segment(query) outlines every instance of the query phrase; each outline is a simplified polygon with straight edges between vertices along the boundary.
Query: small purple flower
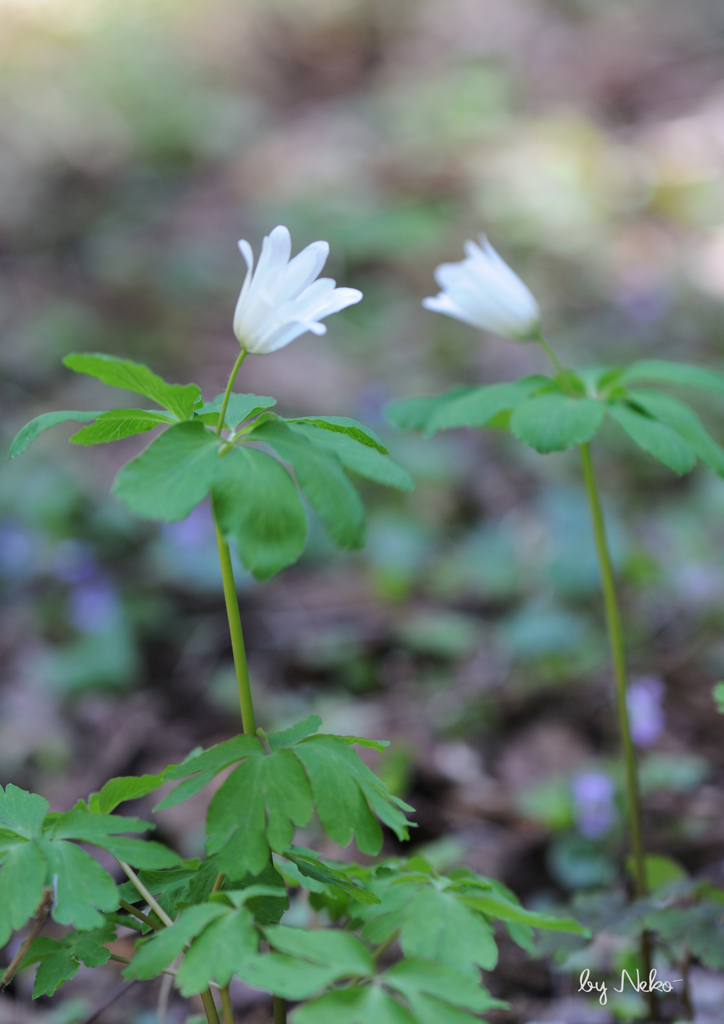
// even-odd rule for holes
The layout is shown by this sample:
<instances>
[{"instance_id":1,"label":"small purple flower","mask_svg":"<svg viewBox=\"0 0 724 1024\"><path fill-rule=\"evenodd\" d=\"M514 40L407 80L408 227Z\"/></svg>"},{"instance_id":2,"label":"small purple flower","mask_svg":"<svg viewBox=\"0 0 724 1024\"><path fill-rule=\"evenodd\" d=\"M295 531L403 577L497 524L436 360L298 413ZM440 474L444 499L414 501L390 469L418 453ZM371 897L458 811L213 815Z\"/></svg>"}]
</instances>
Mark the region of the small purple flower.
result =
<instances>
[{"instance_id":1,"label":"small purple flower","mask_svg":"<svg viewBox=\"0 0 724 1024\"><path fill-rule=\"evenodd\" d=\"M25 579L32 574L34 567L34 546L31 537L17 525L11 522L5 522L0 527L0 574L8 579L17 581Z\"/></svg>"},{"instance_id":2,"label":"small purple flower","mask_svg":"<svg viewBox=\"0 0 724 1024\"><path fill-rule=\"evenodd\" d=\"M615 788L611 779L603 772L589 771L575 778L572 783L572 792L576 822L579 832L587 838L597 838L605 834L615 822L616 814L614 803Z\"/></svg>"},{"instance_id":3,"label":"small purple flower","mask_svg":"<svg viewBox=\"0 0 724 1024\"><path fill-rule=\"evenodd\" d=\"M638 746L648 747L654 744L664 730L665 718L662 703L664 692L664 683L656 676L644 676L636 679L628 686L627 703L632 738Z\"/></svg>"},{"instance_id":4,"label":"small purple flower","mask_svg":"<svg viewBox=\"0 0 724 1024\"><path fill-rule=\"evenodd\" d=\"M74 584L85 583L91 581L97 573L97 565L92 551L84 544L75 540L64 540L56 547L53 557L53 573L61 581Z\"/></svg>"},{"instance_id":5,"label":"small purple flower","mask_svg":"<svg viewBox=\"0 0 724 1024\"><path fill-rule=\"evenodd\" d=\"M108 582L102 580L77 586L70 594L70 619L75 628L81 633L88 634L107 632L118 624L122 617L122 609L116 592Z\"/></svg>"}]
</instances>

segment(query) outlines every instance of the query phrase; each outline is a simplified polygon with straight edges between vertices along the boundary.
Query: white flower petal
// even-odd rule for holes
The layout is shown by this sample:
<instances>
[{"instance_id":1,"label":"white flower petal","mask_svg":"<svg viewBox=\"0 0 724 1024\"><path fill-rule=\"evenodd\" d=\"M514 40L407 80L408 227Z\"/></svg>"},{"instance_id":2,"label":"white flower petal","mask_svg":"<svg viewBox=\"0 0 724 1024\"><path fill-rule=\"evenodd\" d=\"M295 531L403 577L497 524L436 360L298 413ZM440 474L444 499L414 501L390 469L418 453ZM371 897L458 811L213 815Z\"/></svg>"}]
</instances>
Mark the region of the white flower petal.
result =
<instances>
[{"instance_id":1,"label":"white flower petal","mask_svg":"<svg viewBox=\"0 0 724 1024\"><path fill-rule=\"evenodd\" d=\"M280 225L264 238L261 253L255 271L253 267L253 252L246 241L239 242L239 247L247 264L247 273L234 314L234 331L241 345L249 352L267 354L283 347L307 331L320 335L326 332L326 326L318 320L361 300L363 294L356 289L344 288L337 289L332 279L317 277L327 259L330 245L323 241L313 242L290 261L291 239L287 228Z\"/></svg>"},{"instance_id":2,"label":"white flower petal","mask_svg":"<svg viewBox=\"0 0 724 1024\"><path fill-rule=\"evenodd\" d=\"M494 250L484 235L480 235L480 246L470 240L465 243L466 259L458 263L441 263L435 270L435 279L442 289L438 296L422 301L425 307L512 339L525 340L533 338L538 328L540 312L537 302L528 288Z\"/></svg>"}]
</instances>

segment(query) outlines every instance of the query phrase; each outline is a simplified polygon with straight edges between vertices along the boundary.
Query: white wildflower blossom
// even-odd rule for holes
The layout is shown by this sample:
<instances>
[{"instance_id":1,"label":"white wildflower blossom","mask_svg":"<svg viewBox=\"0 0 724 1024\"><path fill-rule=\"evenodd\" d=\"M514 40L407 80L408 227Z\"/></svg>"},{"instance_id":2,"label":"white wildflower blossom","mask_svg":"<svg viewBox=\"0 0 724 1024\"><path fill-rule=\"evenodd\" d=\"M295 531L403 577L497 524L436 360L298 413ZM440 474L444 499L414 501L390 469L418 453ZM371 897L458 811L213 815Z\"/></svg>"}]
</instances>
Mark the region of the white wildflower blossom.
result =
<instances>
[{"instance_id":1,"label":"white wildflower blossom","mask_svg":"<svg viewBox=\"0 0 724 1024\"><path fill-rule=\"evenodd\" d=\"M443 263L435 269L435 279L443 290L436 296L423 299L423 307L456 318L479 328L516 340L529 340L537 337L540 317L539 306L529 289L493 249L485 236L481 234L479 246L470 240L465 243L466 259L457 263Z\"/></svg>"},{"instance_id":2,"label":"white wildflower blossom","mask_svg":"<svg viewBox=\"0 0 724 1024\"><path fill-rule=\"evenodd\" d=\"M255 270L253 251L247 240L240 240L238 244L248 268L235 311L233 325L234 332L242 347L252 354L267 354L282 348L307 331L320 335L326 332L326 326L318 321L323 318L361 300L362 292L352 288L336 288L334 280L327 278L316 279L327 259L330 245L323 240L309 245L291 260L291 238L287 228L280 225L264 238L258 263Z\"/></svg>"}]
</instances>

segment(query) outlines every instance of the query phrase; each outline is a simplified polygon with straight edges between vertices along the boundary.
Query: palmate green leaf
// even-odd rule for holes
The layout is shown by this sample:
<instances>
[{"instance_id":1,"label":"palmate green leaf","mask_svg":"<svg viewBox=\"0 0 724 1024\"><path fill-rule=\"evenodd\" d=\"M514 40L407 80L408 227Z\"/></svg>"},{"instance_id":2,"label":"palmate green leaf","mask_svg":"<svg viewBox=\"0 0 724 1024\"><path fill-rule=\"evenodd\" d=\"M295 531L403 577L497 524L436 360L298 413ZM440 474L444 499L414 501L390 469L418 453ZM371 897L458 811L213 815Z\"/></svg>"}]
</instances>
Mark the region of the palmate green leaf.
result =
<instances>
[{"instance_id":1,"label":"palmate green leaf","mask_svg":"<svg viewBox=\"0 0 724 1024\"><path fill-rule=\"evenodd\" d=\"M215 776L217 772L211 769L192 776L181 783L153 808L154 812L174 806L185 801L205 787Z\"/></svg>"},{"instance_id":2,"label":"palmate green leaf","mask_svg":"<svg viewBox=\"0 0 724 1024\"><path fill-rule=\"evenodd\" d=\"M276 399L268 396L259 396L252 394L241 394L231 393L227 407L225 427L235 428L248 418L276 405ZM222 393L210 402L204 403L202 407L197 410L197 415L205 417L210 416L209 422L215 426L218 424L218 414L214 420L212 413L220 414L225 394Z\"/></svg>"},{"instance_id":3,"label":"palmate green leaf","mask_svg":"<svg viewBox=\"0 0 724 1024\"><path fill-rule=\"evenodd\" d=\"M296 488L288 472L272 456L248 447L241 447L231 451L218 461L212 492L214 508L222 534L235 542L243 565L258 579L267 579L297 560L304 550L307 534L307 519Z\"/></svg>"},{"instance_id":4,"label":"palmate green leaf","mask_svg":"<svg viewBox=\"0 0 724 1024\"><path fill-rule=\"evenodd\" d=\"M58 944L59 949L51 955L43 959L37 971L33 987L32 997L35 999L41 996L52 996L62 984L71 979L76 975L80 967L80 961L72 955L71 951Z\"/></svg>"},{"instance_id":5,"label":"palmate green leaf","mask_svg":"<svg viewBox=\"0 0 724 1024\"><path fill-rule=\"evenodd\" d=\"M451 429L461 427L482 427L488 425L503 413L512 411L533 392L543 384L550 383L547 377L533 376L514 382L501 383L470 389L457 397L449 397L432 413L426 424L426 434L430 435L441 429Z\"/></svg>"},{"instance_id":6,"label":"palmate green leaf","mask_svg":"<svg viewBox=\"0 0 724 1024\"><path fill-rule=\"evenodd\" d=\"M263 753L262 743L256 737L246 734L240 734L207 750L188 758L185 762L166 770L165 776L167 780L173 780L180 779L198 772L209 770L217 772L241 759Z\"/></svg>"},{"instance_id":7,"label":"palmate green leaf","mask_svg":"<svg viewBox=\"0 0 724 1024\"><path fill-rule=\"evenodd\" d=\"M460 894L460 900L469 906L492 918L508 922L514 922L545 930L556 931L563 931L585 936L589 936L589 930L570 917L560 917L528 910L521 906L506 900L499 896L482 892L472 894L466 893Z\"/></svg>"},{"instance_id":8,"label":"palmate green leaf","mask_svg":"<svg viewBox=\"0 0 724 1024\"><path fill-rule=\"evenodd\" d=\"M238 969L239 976L251 986L273 993L287 999L297 1000L307 998L333 982L345 976L347 972L332 967L315 964L279 953L272 953L251 958Z\"/></svg>"},{"instance_id":9,"label":"palmate green leaf","mask_svg":"<svg viewBox=\"0 0 724 1024\"><path fill-rule=\"evenodd\" d=\"M311 715L302 721L285 730L269 733L266 738L272 751L288 748L295 745L311 735L317 733L322 723L321 718L317 715Z\"/></svg>"},{"instance_id":10,"label":"palmate green leaf","mask_svg":"<svg viewBox=\"0 0 724 1024\"><path fill-rule=\"evenodd\" d=\"M42 834L43 822L50 806L46 799L36 794L32 794L9 783L4 790L0 786L0 823L7 829L25 838L39 838Z\"/></svg>"},{"instance_id":11,"label":"palmate green leaf","mask_svg":"<svg viewBox=\"0 0 724 1024\"><path fill-rule=\"evenodd\" d=\"M258 952L259 937L254 925L253 915L244 905L236 910L227 910L224 915L213 920L193 941L190 948L178 970L177 983L183 996L187 997L204 991L212 980L222 986L227 985L233 976L241 971L245 963Z\"/></svg>"},{"instance_id":12,"label":"palmate green leaf","mask_svg":"<svg viewBox=\"0 0 724 1024\"><path fill-rule=\"evenodd\" d=\"M336 456L345 468L377 483L410 492L414 489L414 481L407 471L376 446L361 442L355 435L340 431L335 433L327 429L320 429L318 419L308 421L302 420L288 421L292 429L312 444Z\"/></svg>"},{"instance_id":13,"label":"palmate green leaf","mask_svg":"<svg viewBox=\"0 0 724 1024\"><path fill-rule=\"evenodd\" d=\"M52 427L68 421L85 422L96 419L104 413L97 411L93 412L83 411L59 411L41 414L30 421L16 434L8 453L8 459L12 459L23 452L42 432Z\"/></svg>"},{"instance_id":14,"label":"palmate green leaf","mask_svg":"<svg viewBox=\"0 0 724 1024\"><path fill-rule=\"evenodd\" d=\"M703 900L692 905L680 908L672 907L658 909L647 914L642 923L645 928L653 932L664 942L679 950L685 941L688 953L700 960L705 965L715 970L724 970L724 931L722 921L724 917L722 905L718 900Z\"/></svg>"},{"instance_id":15,"label":"palmate green leaf","mask_svg":"<svg viewBox=\"0 0 724 1024\"><path fill-rule=\"evenodd\" d=\"M252 756L236 768L218 790L210 805L207 820L207 848L210 853L219 852L219 867L229 878L238 879L247 873L260 874L270 857L270 848L279 854L292 842L295 825L304 826L310 821L313 809L309 783L302 767L290 749L282 749L267 756Z\"/></svg>"},{"instance_id":16,"label":"palmate green leaf","mask_svg":"<svg viewBox=\"0 0 724 1024\"><path fill-rule=\"evenodd\" d=\"M635 362L621 373L618 381L625 385L641 382L648 382L691 386L702 389L711 390L724 394L724 375L699 366L654 359Z\"/></svg>"},{"instance_id":17,"label":"palmate green leaf","mask_svg":"<svg viewBox=\"0 0 724 1024\"><path fill-rule=\"evenodd\" d=\"M467 394L480 389L472 386L456 386L441 395L415 397L393 401L387 405L384 411L385 418L391 425L403 430L427 430L430 420L437 411Z\"/></svg>"},{"instance_id":18,"label":"palmate green leaf","mask_svg":"<svg viewBox=\"0 0 724 1024\"><path fill-rule=\"evenodd\" d=\"M480 985L478 976L473 980L457 971L442 965L438 962L431 962L417 958L410 958L400 961L385 973L383 977L386 984L400 992L414 1007L416 997L420 995L431 996L450 1004L479 1013L496 1008L508 1008L508 1004L492 997L489 992Z\"/></svg>"},{"instance_id":19,"label":"palmate green leaf","mask_svg":"<svg viewBox=\"0 0 724 1024\"><path fill-rule=\"evenodd\" d=\"M272 948L276 951L334 969L339 972L337 977L354 976L365 977L375 975L375 963L368 949L361 940L348 932L324 928L309 930L281 925L265 927L265 934Z\"/></svg>"},{"instance_id":20,"label":"palmate green leaf","mask_svg":"<svg viewBox=\"0 0 724 1024\"><path fill-rule=\"evenodd\" d=\"M120 804L126 801L138 799L159 788L165 783L168 769L155 775L131 776L119 777L109 780L97 794L92 794L88 801L91 812L102 814L109 814Z\"/></svg>"},{"instance_id":21,"label":"palmate green leaf","mask_svg":"<svg viewBox=\"0 0 724 1024\"><path fill-rule=\"evenodd\" d=\"M328 993L313 1001L295 1008L291 1015L292 1024L421 1024L410 1011L376 985L363 987L357 986Z\"/></svg>"},{"instance_id":22,"label":"palmate green leaf","mask_svg":"<svg viewBox=\"0 0 724 1024\"><path fill-rule=\"evenodd\" d=\"M156 826L133 818L95 813L79 809L75 809L60 816L55 820L51 834L54 839L75 839L91 843L110 852L118 859L140 868L153 869L170 868L181 864L181 858L173 851L157 842L132 839L120 837L119 833L145 831Z\"/></svg>"},{"instance_id":23,"label":"palmate green leaf","mask_svg":"<svg viewBox=\"0 0 724 1024\"><path fill-rule=\"evenodd\" d=\"M218 903L205 903L185 909L177 921L173 925L155 933L151 938L139 940L134 957L123 973L126 979L138 978L142 980L154 978L169 965L191 939L201 933L213 920L229 915L229 909Z\"/></svg>"},{"instance_id":24,"label":"palmate green leaf","mask_svg":"<svg viewBox=\"0 0 724 1024\"><path fill-rule=\"evenodd\" d=\"M0 871L0 949L6 944L14 930L21 928L34 914L42 898L47 872L46 862L34 841L18 843L9 850L4 859Z\"/></svg>"},{"instance_id":25,"label":"palmate green leaf","mask_svg":"<svg viewBox=\"0 0 724 1024\"><path fill-rule=\"evenodd\" d=\"M69 440L73 443L83 445L92 445L114 441L148 431L159 425L171 425L176 421L171 417L152 410L131 409L114 409L100 415L95 423L82 429L71 436Z\"/></svg>"},{"instance_id":26,"label":"palmate green leaf","mask_svg":"<svg viewBox=\"0 0 724 1024\"><path fill-rule=\"evenodd\" d=\"M56 900L52 913L53 918L60 924L71 924L78 930L89 930L103 926L103 918L98 911L107 912L118 909L118 900L116 886L108 874L94 858L71 842L62 840L52 841L42 839L37 841L48 863L49 875L55 880Z\"/></svg>"},{"instance_id":27,"label":"palmate green leaf","mask_svg":"<svg viewBox=\"0 0 724 1024\"><path fill-rule=\"evenodd\" d=\"M293 877L294 881L308 888L310 879L319 883L318 891L324 891L325 886L340 890L362 904L376 905L380 903L380 897L364 888L355 880L345 873L343 869L321 861L318 854L313 851L291 845L282 855L286 860L296 867L297 871ZM288 872L288 864L282 869Z\"/></svg>"},{"instance_id":28,"label":"palmate green leaf","mask_svg":"<svg viewBox=\"0 0 724 1024\"><path fill-rule=\"evenodd\" d=\"M218 462L218 438L198 421L176 424L156 438L142 454L125 465L116 476L112 491L134 514L147 518L174 521L185 518L209 491Z\"/></svg>"},{"instance_id":29,"label":"palmate green leaf","mask_svg":"<svg viewBox=\"0 0 724 1024\"><path fill-rule=\"evenodd\" d=\"M720 475L724 475L724 450L710 435L697 415L690 407L669 395L654 391L641 389L632 389L629 393L630 399L647 413L676 431L689 445L697 457Z\"/></svg>"},{"instance_id":30,"label":"palmate green leaf","mask_svg":"<svg viewBox=\"0 0 724 1024\"><path fill-rule=\"evenodd\" d=\"M632 405L621 402L615 402L608 405L608 412L624 430L635 443L679 475L687 472L692 469L696 461L696 456L689 443L672 427L640 412Z\"/></svg>"},{"instance_id":31,"label":"palmate green leaf","mask_svg":"<svg viewBox=\"0 0 724 1024\"><path fill-rule=\"evenodd\" d=\"M347 477L338 459L315 446L280 420L267 421L254 429L250 435L251 439L263 441L274 449L281 458L292 466L298 484L322 520L329 535L338 547L356 549L365 543L365 512L359 495Z\"/></svg>"},{"instance_id":32,"label":"palmate green leaf","mask_svg":"<svg viewBox=\"0 0 724 1024\"><path fill-rule=\"evenodd\" d=\"M322 416L311 417L297 417L284 422L301 426L309 425L328 432L344 435L355 441L372 448L384 455L389 454L379 437L371 429L355 420L348 417Z\"/></svg>"},{"instance_id":33,"label":"palmate green leaf","mask_svg":"<svg viewBox=\"0 0 724 1024\"><path fill-rule=\"evenodd\" d=\"M87 374L100 380L105 384L140 394L154 401L171 412L180 420L188 420L193 414L194 407L202 395L197 385L171 385L155 374L146 365L100 353L71 353L63 358L63 364L76 372Z\"/></svg>"},{"instance_id":34,"label":"palmate green leaf","mask_svg":"<svg viewBox=\"0 0 724 1024\"><path fill-rule=\"evenodd\" d=\"M605 416L606 406L596 399L584 397L577 398L554 392L526 398L517 405L510 420L510 430L520 439L541 453L564 450L591 440L601 426Z\"/></svg>"}]
</instances>

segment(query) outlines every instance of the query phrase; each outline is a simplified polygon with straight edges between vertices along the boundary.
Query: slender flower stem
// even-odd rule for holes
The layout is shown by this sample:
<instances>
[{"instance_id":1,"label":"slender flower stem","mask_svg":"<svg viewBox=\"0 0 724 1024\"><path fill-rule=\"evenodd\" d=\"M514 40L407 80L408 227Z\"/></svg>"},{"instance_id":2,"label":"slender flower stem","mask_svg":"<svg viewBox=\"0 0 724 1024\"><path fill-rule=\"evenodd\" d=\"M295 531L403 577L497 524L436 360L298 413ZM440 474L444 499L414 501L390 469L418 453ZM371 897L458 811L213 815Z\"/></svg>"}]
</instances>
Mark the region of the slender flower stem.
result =
<instances>
[{"instance_id":1,"label":"slender flower stem","mask_svg":"<svg viewBox=\"0 0 724 1024\"><path fill-rule=\"evenodd\" d=\"M217 1008L210 990L210 988L200 994L203 1006L207 1019L208 1024L220 1024Z\"/></svg>"},{"instance_id":2,"label":"slender flower stem","mask_svg":"<svg viewBox=\"0 0 724 1024\"><path fill-rule=\"evenodd\" d=\"M630 828L634 867L635 892L638 897L646 895L648 888L646 874L641 805L635 750L631 736L627 700L627 674L622 623L616 592L615 580L599 495L594 473L589 443L580 445L583 475L589 503L600 569L610 647L614 670L619 726L624 756ZM651 959L649 934L645 930L641 937L641 952L644 975L649 978ZM660 1020L655 992L649 992L648 996L650 1020Z\"/></svg>"},{"instance_id":3,"label":"slender flower stem","mask_svg":"<svg viewBox=\"0 0 724 1024\"><path fill-rule=\"evenodd\" d=\"M256 727L244 641L229 547L223 537L214 512L214 517L226 608L237 680L238 692L244 733L255 735Z\"/></svg>"},{"instance_id":4,"label":"slender flower stem","mask_svg":"<svg viewBox=\"0 0 724 1024\"><path fill-rule=\"evenodd\" d=\"M241 366L247 354L247 350L242 348L240 354L235 363L228 381L223 400L216 431L217 436L221 436L221 432L223 428L226 413L232 391L232 388Z\"/></svg>"},{"instance_id":5,"label":"slender flower stem","mask_svg":"<svg viewBox=\"0 0 724 1024\"><path fill-rule=\"evenodd\" d=\"M220 993L222 1008L222 1016L223 1024L235 1024L233 1008L230 997L229 986L227 985L220 989Z\"/></svg>"},{"instance_id":6,"label":"slender flower stem","mask_svg":"<svg viewBox=\"0 0 724 1024\"><path fill-rule=\"evenodd\" d=\"M173 926L173 921L169 916L160 906L154 898L149 892L129 865L122 861L119 861L120 866L139 892L144 898L148 904L157 914L167 927Z\"/></svg>"},{"instance_id":7,"label":"slender flower stem","mask_svg":"<svg viewBox=\"0 0 724 1024\"><path fill-rule=\"evenodd\" d=\"M601 506L593 469L589 444L580 445L583 474L588 497L600 569L610 646L614 670L619 721L626 771L626 782L634 863L634 873L637 896L645 895L647 888L641 818L641 808L635 751L631 736L627 702L627 674L621 617L617 599L613 569L610 556Z\"/></svg>"},{"instance_id":8,"label":"slender flower stem","mask_svg":"<svg viewBox=\"0 0 724 1024\"><path fill-rule=\"evenodd\" d=\"M563 373L563 367L554 351L542 335L539 330L533 337L543 348L553 363L555 368L558 373Z\"/></svg>"},{"instance_id":9,"label":"slender flower stem","mask_svg":"<svg viewBox=\"0 0 724 1024\"><path fill-rule=\"evenodd\" d=\"M147 925L154 930L162 930L163 926L158 924L145 914L130 903L123 899L119 899L119 905L130 914Z\"/></svg>"},{"instance_id":10,"label":"slender flower stem","mask_svg":"<svg viewBox=\"0 0 724 1024\"><path fill-rule=\"evenodd\" d=\"M287 1011L285 999L279 996L273 995L273 1024L287 1024Z\"/></svg>"}]
</instances>

